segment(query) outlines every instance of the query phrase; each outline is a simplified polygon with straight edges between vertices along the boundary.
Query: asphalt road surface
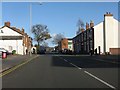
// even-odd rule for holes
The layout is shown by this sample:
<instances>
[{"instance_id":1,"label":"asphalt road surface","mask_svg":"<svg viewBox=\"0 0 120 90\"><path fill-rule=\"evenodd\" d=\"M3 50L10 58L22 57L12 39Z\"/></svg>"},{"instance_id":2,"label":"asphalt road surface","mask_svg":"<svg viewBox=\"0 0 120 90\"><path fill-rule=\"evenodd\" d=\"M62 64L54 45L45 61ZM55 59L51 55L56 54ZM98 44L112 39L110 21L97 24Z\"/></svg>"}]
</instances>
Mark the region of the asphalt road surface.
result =
<instances>
[{"instance_id":1,"label":"asphalt road surface","mask_svg":"<svg viewBox=\"0 0 120 90\"><path fill-rule=\"evenodd\" d=\"M20 67L16 70L2 77L2 84L3 88L104 88L105 90L114 89L118 90L118 72L119 66L118 68L119 62L120 61L114 60L118 58L107 57L109 58L97 56L91 56L83 55L79 56L61 55L40 55L40 56L26 64Z\"/></svg>"}]
</instances>

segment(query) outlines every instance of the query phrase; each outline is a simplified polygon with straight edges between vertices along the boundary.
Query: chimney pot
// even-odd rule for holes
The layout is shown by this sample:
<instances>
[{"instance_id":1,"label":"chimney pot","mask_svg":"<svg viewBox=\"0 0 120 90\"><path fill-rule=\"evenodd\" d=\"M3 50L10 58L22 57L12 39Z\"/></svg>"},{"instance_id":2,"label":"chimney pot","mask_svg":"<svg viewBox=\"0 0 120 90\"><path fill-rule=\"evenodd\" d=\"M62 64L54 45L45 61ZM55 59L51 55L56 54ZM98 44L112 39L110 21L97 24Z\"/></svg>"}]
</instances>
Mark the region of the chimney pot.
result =
<instances>
[{"instance_id":1,"label":"chimney pot","mask_svg":"<svg viewBox=\"0 0 120 90\"><path fill-rule=\"evenodd\" d=\"M93 27L94 27L94 23L91 19L90 24L90 28Z\"/></svg>"},{"instance_id":2,"label":"chimney pot","mask_svg":"<svg viewBox=\"0 0 120 90\"><path fill-rule=\"evenodd\" d=\"M112 16L114 15L110 13L112 12L106 12L108 13L104 14L104 16Z\"/></svg>"},{"instance_id":3,"label":"chimney pot","mask_svg":"<svg viewBox=\"0 0 120 90\"><path fill-rule=\"evenodd\" d=\"M81 32L84 32L84 28L81 28Z\"/></svg>"}]
</instances>

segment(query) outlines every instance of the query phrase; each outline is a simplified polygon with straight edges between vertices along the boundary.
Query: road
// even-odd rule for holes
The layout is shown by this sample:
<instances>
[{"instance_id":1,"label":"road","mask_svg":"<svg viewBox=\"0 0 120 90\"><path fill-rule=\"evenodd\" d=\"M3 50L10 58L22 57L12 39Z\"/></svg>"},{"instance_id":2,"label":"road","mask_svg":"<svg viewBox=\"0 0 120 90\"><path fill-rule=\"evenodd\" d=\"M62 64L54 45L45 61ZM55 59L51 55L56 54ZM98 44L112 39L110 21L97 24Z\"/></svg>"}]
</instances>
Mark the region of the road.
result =
<instances>
[{"instance_id":1,"label":"road","mask_svg":"<svg viewBox=\"0 0 120 90\"><path fill-rule=\"evenodd\" d=\"M2 84L3 88L105 88L105 90L118 89L118 69L119 61L116 61L115 58L101 58L98 56L91 56L93 57L86 55L77 56L65 55L40 55L40 56L36 58L28 63L22 66L8 74L2 77Z\"/></svg>"}]
</instances>

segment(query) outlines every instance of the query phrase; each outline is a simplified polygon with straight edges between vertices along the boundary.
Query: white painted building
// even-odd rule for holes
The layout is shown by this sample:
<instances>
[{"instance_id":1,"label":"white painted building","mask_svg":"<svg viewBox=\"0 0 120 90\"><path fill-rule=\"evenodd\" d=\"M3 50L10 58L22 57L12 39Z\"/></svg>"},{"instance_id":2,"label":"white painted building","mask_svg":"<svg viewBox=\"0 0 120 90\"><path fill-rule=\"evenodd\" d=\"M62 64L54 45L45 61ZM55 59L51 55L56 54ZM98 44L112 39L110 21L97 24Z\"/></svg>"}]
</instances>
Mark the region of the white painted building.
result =
<instances>
[{"instance_id":1,"label":"white painted building","mask_svg":"<svg viewBox=\"0 0 120 90\"><path fill-rule=\"evenodd\" d=\"M72 51L73 51L73 43L72 39L68 39L68 49Z\"/></svg>"},{"instance_id":2,"label":"white painted building","mask_svg":"<svg viewBox=\"0 0 120 90\"><path fill-rule=\"evenodd\" d=\"M3 48L7 49L8 51L12 53L13 49L14 51L15 49L17 54L22 54L23 56L23 47L22 43L23 45L22 41L23 43L22 39L22 35L18 33L7 27L3 27L5 28L1 28L0 31L0 38L1 36L2 40L0 40L0 47Z\"/></svg>"},{"instance_id":3,"label":"white painted building","mask_svg":"<svg viewBox=\"0 0 120 90\"><path fill-rule=\"evenodd\" d=\"M16 54L21 54L22 55L26 54L26 49L28 49L27 45L28 43L28 39L27 41L28 37L28 34L26 37L26 33L25 35L24 31L20 31L19 29L12 27L10 27L10 22L6 22L5 25L6 26L1 27L0 30L0 48L4 48L10 52L11 54L13 50L16 50Z\"/></svg>"},{"instance_id":4,"label":"white painted building","mask_svg":"<svg viewBox=\"0 0 120 90\"><path fill-rule=\"evenodd\" d=\"M100 52L103 53L108 52L112 54L119 54L120 50L120 43L117 42L119 41L118 38L119 32L118 25L120 22L113 17L113 14L109 13L106 13L104 16L104 21L94 26L94 49L98 48L97 49L98 53L100 48Z\"/></svg>"}]
</instances>

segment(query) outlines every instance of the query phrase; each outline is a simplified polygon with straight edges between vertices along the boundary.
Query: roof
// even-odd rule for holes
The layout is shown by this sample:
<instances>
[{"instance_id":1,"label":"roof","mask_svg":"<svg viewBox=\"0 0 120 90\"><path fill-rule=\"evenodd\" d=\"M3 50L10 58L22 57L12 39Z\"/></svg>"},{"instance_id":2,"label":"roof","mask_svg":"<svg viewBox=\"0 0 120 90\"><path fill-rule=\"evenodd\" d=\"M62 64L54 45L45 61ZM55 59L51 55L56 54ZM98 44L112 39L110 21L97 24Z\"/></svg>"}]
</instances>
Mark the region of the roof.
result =
<instances>
[{"instance_id":1,"label":"roof","mask_svg":"<svg viewBox=\"0 0 120 90\"><path fill-rule=\"evenodd\" d=\"M87 31L87 30L91 30L92 28L93 27L89 28L84 31L80 33L74 37L72 38L74 39L80 35L81 34Z\"/></svg>"},{"instance_id":2,"label":"roof","mask_svg":"<svg viewBox=\"0 0 120 90\"><path fill-rule=\"evenodd\" d=\"M71 38L66 38L69 40L74 40Z\"/></svg>"},{"instance_id":3,"label":"roof","mask_svg":"<svg viewBox=\"0 0 120 90\"><path fill-rule=\"evenodd\" d=\"M0 28L1 29L5 27L7 27L19 33L20 34L24 35L25 34L21 31L19 31L21 30L15 27L4 26Z\"/></svg>"},{"instance_id":4,"label":"roof","mask_svg":"<svg viewBox=\"0 0 120 90\"><path fill-rule=\"evenodd\" d=\"M28 33L23 32L19 29L15 27L4 26L0 28L1 29L5 27L7 27L13 30L14 31L15 31L20 34L23 35L28 36L30 36L26 34ZM31 36L30 38L32 39Z\"/></svg>"}]
</instances>

